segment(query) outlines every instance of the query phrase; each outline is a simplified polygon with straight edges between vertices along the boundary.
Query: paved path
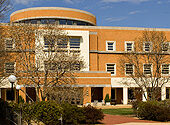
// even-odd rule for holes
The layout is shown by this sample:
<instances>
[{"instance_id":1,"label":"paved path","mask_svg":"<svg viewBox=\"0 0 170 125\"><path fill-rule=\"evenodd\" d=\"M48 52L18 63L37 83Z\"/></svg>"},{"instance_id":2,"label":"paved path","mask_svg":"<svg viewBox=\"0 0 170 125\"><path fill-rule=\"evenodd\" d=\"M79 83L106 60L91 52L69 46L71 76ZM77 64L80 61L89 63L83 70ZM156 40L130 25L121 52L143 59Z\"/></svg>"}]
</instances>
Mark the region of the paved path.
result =
<instances>
[{"instance_id":1,"label":"paved path","mask_svg":"<svg viewBox=\"0 0 170 125\"><path fill-rule=\"evenodd\" d=\"M105 114L104 120L103 120L100 122L106 125L114 125L118 124L125 125L170 125L170 123L162 122L161 123L159 122L154 121L140 120L136 118L124 116L114 115Z\"/></svg>"}]
</instances>

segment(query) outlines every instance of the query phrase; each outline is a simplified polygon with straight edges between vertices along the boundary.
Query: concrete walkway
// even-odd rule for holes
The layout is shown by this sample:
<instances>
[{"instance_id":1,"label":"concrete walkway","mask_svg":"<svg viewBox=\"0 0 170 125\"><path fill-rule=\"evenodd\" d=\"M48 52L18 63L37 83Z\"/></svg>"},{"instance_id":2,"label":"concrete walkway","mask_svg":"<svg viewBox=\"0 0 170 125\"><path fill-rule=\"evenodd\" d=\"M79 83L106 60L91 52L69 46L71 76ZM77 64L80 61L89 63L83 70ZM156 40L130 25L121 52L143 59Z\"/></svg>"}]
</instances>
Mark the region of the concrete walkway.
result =
<instances>
[{"instance_id":1,"label":"concrete walkway","mask_svg":"<svg viewBox=\"0 0 170 125\"><path fill-rule=\"evenodd\" d=\"M160 122L152 121L144 120L140 120L137 118L129 117L125 116L113 115L105 114L105 116L103 120L100 122L106 125L120 125L118 124L125 125L170 125L170 122Z\"/></svg>"}]
</instances>

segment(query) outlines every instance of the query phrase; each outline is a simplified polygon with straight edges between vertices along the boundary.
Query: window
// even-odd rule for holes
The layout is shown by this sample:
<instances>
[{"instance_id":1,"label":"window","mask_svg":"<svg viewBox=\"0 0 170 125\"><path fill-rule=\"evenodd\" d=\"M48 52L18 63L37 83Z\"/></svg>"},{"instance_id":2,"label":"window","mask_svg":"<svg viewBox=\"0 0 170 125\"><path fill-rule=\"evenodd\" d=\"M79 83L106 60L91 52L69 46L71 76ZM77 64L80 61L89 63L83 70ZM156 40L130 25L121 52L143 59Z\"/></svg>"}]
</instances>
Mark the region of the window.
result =
<instances>
[{"instance_id":1,"label":"window","mask_svg":"<svg viewBox=\"0 0 170 125\"><path fill-rule=\"evenodd\" d=\"M107 72L111 72L111 75L115 75L116 73L116 65L114 64L107 64Z\"/></svg>"},{"instance_id":2,"label":"window","mask_svg":"<svg viewBox=\"0 0 170 125\"><path fill-rule=\"evenodd\" d=\"M129 74L133 74L133 64L126 64L125 66L126 74L129 75Z\"/></svg>"},{"instance_id":3,"label":"window","mask_svg":"<svg viewBox=\"0 0 170 125\"><path fill-rule=\"evenodd\" d=\"M145 42L144 45L144 51L146 52L150 52L151 50L151 42Z\"/></svg>"},{"instance_id":4,"label":"window","mask_svg":"<svg viewBox=\"0 0 170 125\"><path fill-rule=\"evenodd\" d=\"M106 41L106 50L109 51L115 51L116 50L115 47L116 42L114 41Z\"/></svg>"},{"instance_id":5,"label":"window","mask_svg":"<svg viewBox=\"0 0 170 125\"><path fill-rule=\"evenodd\" d=\"M6 39L5 41L5 45L6 49L13 49L14 47L14 41L11 39Z\"/></svg>"},{"instance_id":6,"label":"window","mask_svg":"<svg viewBox=\"0 0 170 125\"><path fill-rule=\"evenodd\" d=\"M162 47L162 51L167 52L169 49L169 42L165 42L167 43L163 43Z\"/></svg>"},{"instance_id":7,"label":"window","mask_svg":"<svg viewBox=\"0 0 170 125\"><path fill-rule=\"evenodd\" d=\"M49 39L45 37L44 38L44 48L47 48L52 47L50 48L54 47L55 42L53 41L55 40L51 40L51 42L49 37Z\"/></svg>"},{"instance_id":8,"label":"window","mask_svg":"<svg viewBox=\"0 0 170 125\"><path fill-rule=\"evenodd\" d=\"M49 24L55 24L56 23L56 19L49 19L48 22L49 20Z\"/></svg>"},{"instance_id":9,"label":"window","mask_svg":"<svg viewBox=\"0 0 170 125\"><path fill-rule=\"evenodd\" d=\"M125 41L125 51L133 51L134 49L134 42L132 41Z\"/></svg>"},{"instance_id":10,"label":"window","mask_svg":"<svg viewBox=\"0 0 170 125\"><path fill-rule=\"evenodd\" d=\"M31 24L37 24L38 21L36 20L31 20Z\"/></svg>"},{"instance_id":11,"label":"window","mask_svg":"<svg viewBox=\"0 0 170 125\"><path fill-rule=\"evenodd\" d=\"M78 37L73 37L69 39L70 44L70 48L72 48L79 49L80 47L80 38Z\"/></svg>"},{"instance_id":12,"label":"window","mask_svg":"<svg viewBox=\"0 0 170 125\"><path fill-rule=\"evenodd\" d=\"M144 74L151 74L152 70L152 67L151 66L153 65L149 64L144 64Z\"/></svg>"},{"instance_id":13,"label":"window","mask_svg":"<svg viewBox=\"0 0 170 125\"><path fill-rule=\"evenodd\" d=\"M162 74L167 75L169 75L169 70L170 68L169 67L170 65L168 64L162 64Z\"/></svg>"},{"instance_id":14,"label":"window","mask_svg":"<svg viewBox=\"0 0 170 125\"><path fill-rule=\"evenodd\" d=\"M41 19L40 23L41 21L41 24L48 24L48 19Z\"/></svg>"},{"instance_id":15,"label":"window","mask_svg":"<svg viewBox=\"0 0 170 125\"><path fill-rule=\"evenodd\" d=\"M58 48L67 48L67 45L68 43L66 39L61 40L63 39L59 40L58 39L57 44Z\"/></svg>"},{"instance_id":16,"label":"window","mask_svg":"<svg viewBox=\"0 0 170 125\"><path fill-rule=\"evenodd\" d=\"M15 68L14 67L14 62L8 62L10 63L5 63L5 72L8 73L14 73Z\"/></svg>"},{"instance_id":17,"label":"window","mask_svg":"<svg viewBox=\"0 0 170 125\"><path fill-rule=\"evenodd\" d=\"M73 20L67 20L67 25L73 25Z\"/></svg>"},{"instance_id":18,"label":"window","mask_svg":"<svg viewBox=\"0 0 170 125\"><path fill-rule=\"evenodd\" d=\"M68 20L62 19L60 19L59 22L60 25L66 25L67 21Z\"/></svg>"}]
</instances>

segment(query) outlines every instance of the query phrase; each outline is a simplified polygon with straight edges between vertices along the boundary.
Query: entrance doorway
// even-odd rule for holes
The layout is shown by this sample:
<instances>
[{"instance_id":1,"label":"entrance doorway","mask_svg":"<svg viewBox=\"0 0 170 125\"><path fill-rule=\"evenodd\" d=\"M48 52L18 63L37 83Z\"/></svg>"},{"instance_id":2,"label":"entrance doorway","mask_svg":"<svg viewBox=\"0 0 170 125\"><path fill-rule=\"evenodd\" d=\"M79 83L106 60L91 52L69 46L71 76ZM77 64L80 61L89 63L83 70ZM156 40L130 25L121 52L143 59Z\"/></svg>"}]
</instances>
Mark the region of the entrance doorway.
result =
<instances>
[{"instance_id":1,"label":"entrance doorway","mask_svg":"<svg viewBox=\"0 0 170 125\"><path fill-rule=\"evenodd\" d=\"M103 87L92 87L91 90L91 102L94 102L94 100L98 100L98 102L102 102L103 98Z\"/></svg>"}]
</instances>

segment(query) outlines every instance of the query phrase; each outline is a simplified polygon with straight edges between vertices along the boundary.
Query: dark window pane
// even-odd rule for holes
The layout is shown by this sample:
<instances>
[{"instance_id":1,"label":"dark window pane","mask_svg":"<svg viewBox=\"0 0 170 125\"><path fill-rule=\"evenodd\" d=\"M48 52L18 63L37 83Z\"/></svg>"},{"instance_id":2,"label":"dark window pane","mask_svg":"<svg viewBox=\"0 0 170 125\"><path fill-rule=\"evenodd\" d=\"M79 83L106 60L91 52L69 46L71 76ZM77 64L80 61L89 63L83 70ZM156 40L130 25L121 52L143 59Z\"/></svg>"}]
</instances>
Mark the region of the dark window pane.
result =
<instances>
[{"instance_id":1,"label":"dark window pane","mask_svg":"<svg viewBox=\"0 0 170 125\"><path fill-rule=\"evenodd\" d=\"M77 21L77 25L86 25L86 23L81 21Z\"/></svg>"},{"instance_id":2,"label":"dark window pane","mask_svg":"<svg viewBox=\"0 0 170 125\"><path fill-rule=\"evenodd\" d=\"M69 39L70 43L70 48L80 48L80 38L71 38Z\"/></svg>"},{"instance_id":3,"label":"dark window pane","mask_svg":"<svg viewBox=\"0 0 170 125\"><path fill-rule=\"evenodd\" d=\"M37 20L31 20L31 24L37 24Z\"/></svg>"},{"instance_id":4,"label":"dark window pane","mask_svg":"<svg viewBox=\"0 0 170 125\"><path fill-rule=\"evenodd\" d=\"M60 19L59 22L60 25L66 25L66 20L62 19Z\"/></svg>"},{"instance_id":5,"label":"dark window pane","mask_svg":"<svg viewBox=\"0 0 170 125\"><path fill-rule=\"evenodd\" d=\"M55 24L56 20L54 19L49 19L49 24Z\"/></svg>"},{"instance_id":6,"label":"dark window pane","mask_svg":"<svg viewBox=\"0 0 170 125\"><path fill-rule=\"evenodd\" d=\"M67 25L73 25L74 21L73 23L73 20L67 20Z\"/></svg>"},{"instance_id":7,"label":"dark window pane","mask_svg":"<svg viewBox=\"0 0 170 125\"><path fill-rule=\"evenodd\" d=\"M41 24L47 24L48 22L48 20L46 19L41 19Z\"/></svg>"}]
</instances>

